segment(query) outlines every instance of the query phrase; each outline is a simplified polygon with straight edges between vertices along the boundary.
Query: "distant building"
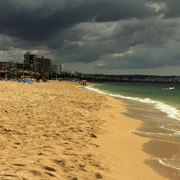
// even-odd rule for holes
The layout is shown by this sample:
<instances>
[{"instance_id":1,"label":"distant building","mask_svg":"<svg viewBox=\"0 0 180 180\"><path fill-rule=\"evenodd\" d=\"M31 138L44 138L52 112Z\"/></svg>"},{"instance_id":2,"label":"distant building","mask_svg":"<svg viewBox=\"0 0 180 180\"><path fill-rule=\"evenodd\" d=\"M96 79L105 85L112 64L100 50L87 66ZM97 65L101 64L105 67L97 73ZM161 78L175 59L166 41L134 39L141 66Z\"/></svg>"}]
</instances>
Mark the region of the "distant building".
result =
<instances>
[{"instance_id":1,"label":"distant building","mask_svg":"<svg viewBox=\"0 0 180 180\"><path fill-rule=\"evenodd\" d=\"M24 65L23 63L17 63L19 62L14 63L13 61L11 62L0 62L0 70L10 70L12 68L23 69Z\"/></svg>"},{"instance_id":2,"label":"distant building","mask_svg":"<svg viewBox=\"0 0 180 180\"><path fill-rule=\"evenodd\" d=\"M47 58L41 57L39 58L37 58L36 71L40 73L40 74L44 72L48 73L49 74L51 70L51 60Z\"/></svg>"},{"instance_id":3,"label":"distant building","mask_svg":"<svg viewBox=\"0 0 180 180\"><path fill-rule=\"evenodd\" d=\"M36 68L37 64L37 55L30 54L28 51L25 55L24 53L24 69L27 70L31 70L35 71L37 67Z\"/></svg>"},{"instance_id":4,"label":"distant building","mask_svg":"<svg viewBox=\"0 0 180 180\"><path fill-rule=\"evenodd\" d=\"M51 65L51 77L53 78L57 77L55 78L59 77L60 74L62 74L62 65L60 64L56 65Z\"/></svg>"},{"instance_id":5,"label":"distant building","mask_svg":"<svg viewBox=\"0 0 180 180\"><path fill-rule=\"evenodd\" d=\"M28 51L25 55L24 53L24 68L25 70L29 70L37 72L39 72L41 76L46 76L46 78L49 78L49 76L51 72L51 59L46 58L42 57L37 57L37 55L30 54Z\"/></svg>"},{"instance_id":6,"label":"distant building","mask_svg":"<svg viewBox=\"0 0 180 180\"><path fill-rule=\"evenodd\" d=\"M18 69L24 69L24 64L22 63L16 63L18 62L14 63L14 67Z\"/></svg>"},{"instance_id":7,"label":"distant building","mask_svg":"<svg viewBox=\"0 0 180 180\"><path fill-rule=\"evenodd\" d=\"M12 62L0 62L0 70L8 70L12 68L13 64Z\"/></svg>"},{"instance_id":8,"label":"distant building","mask_svg":"<svg viewBox=\"0 0 180 180\"><path fill-rule=\"evenodd\" d=\"M57 69L57 65L51 65L51 72L52 74L57 73L58 73Z\"/></svg>"},{"instance_id":9,"label":"distant building","mask_svg":"<svg viewBox=\"0 0 180 180\"><path fill-rule=\"evenodd\" d=\"M62 73L62 64L58 64L57 67L57 73L60 74Z\"/></svg>"}]
</instances>

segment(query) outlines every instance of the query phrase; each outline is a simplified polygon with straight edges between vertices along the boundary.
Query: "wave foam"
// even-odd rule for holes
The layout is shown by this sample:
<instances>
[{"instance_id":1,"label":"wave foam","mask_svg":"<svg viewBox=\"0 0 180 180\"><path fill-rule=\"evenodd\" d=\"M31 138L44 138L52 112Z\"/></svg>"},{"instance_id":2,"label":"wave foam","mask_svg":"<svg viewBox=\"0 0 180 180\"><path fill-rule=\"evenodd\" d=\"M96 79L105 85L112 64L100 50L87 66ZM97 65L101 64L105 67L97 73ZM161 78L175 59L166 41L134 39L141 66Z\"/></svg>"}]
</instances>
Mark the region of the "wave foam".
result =
<instances>
[{"instance_id":1,"label":"wave foam","mask_svg":"<svg viewBox=\"0 0 180 180\"><path fill-rule=\"evenodd\" d=\"M175 119L180 121L180 111L174 107L158 101L153 100L149 98L143 98L133 97L123 96L119 94L117 94L107 93L95 88L92 86L87 86L86 88L92 91L103 94L118 98L121 98L130 100L134 100L139 102L151 104L155 106L155 108L156 108L167 114L168 117L171 118Z\"/></svg>"},{"instance_id":2,"label":"wave foam","mask_svg":"<svg viewBox=\"0 0 180 180\"><path fill-rule=\"evenodd\" d=\"M167 167L174 168L172 169L180 170L180 163L179 165L180 161L179 157L180 159L179 155L176 155L174 156L170 159L165 158L159 159L161 158L154 158L154 160L156 160L161 164Z\"/></svg>"}]
</instances>

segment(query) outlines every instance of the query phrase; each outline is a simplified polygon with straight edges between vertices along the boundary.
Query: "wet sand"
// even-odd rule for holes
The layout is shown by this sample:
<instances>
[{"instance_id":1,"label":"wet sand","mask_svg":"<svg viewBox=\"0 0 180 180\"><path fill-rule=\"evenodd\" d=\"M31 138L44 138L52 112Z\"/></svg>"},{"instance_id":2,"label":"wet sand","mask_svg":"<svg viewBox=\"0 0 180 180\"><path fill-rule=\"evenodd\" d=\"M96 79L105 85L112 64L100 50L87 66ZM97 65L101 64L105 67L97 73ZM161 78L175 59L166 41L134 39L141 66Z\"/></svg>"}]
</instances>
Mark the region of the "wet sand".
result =
<instances>
[{"instance_id":1,"label":"wet sand","mask_svg":"<svg viewBox=\"0 0 180 180\"><path fill-rule=\"evenodd\" d=\"M120 101L113 98L92 92L86 91L76 83L52 81L45 83L40 83L28 84L24 83L0 81L0 148L1 152L0 157L0 179L11 179L15 180L24 179L58 179L87 180L100 179L115 180L119 179L130 180L161 180L165 179L157 173L149 166L144 161L152 157L142 151L142 145L148 142L147 139L137 136L128 131L135 130L142 125L141 121L122 115L126 110L124 104Z\"/></svg>"},{"instance_id":2,"label":"wet sand","mask_svg":"<svg viewBox=\"0 0 180 180\"><path fill-rule=\"evenodd\" d=\"M170 124L177 128L178 128L179 122L167 117L167 115L159 110L155 108L151 105L144 103L140 103L135 101L123 100L124 103L126 103L126 109L129 110L124 113L124 114L129 117L133 117L135 115L136 118L142 120L143 124L143 126L139 127L137 132L136 130L135 133L136 134L142 137L150 139L145 143L142 146L143 151L151 156L151 158L145 160L145 163L148 165L155 171L162 176L172 180L179 180L180 178L180 170L178 170L179 166L179 159L180 149L179 136L176 136L176 134L173 130L167 129L166 129ZM159 162L159 160L165 160L166 165ZM170 166L174 166L173 168Z\"/></svg>"}]
</instances>

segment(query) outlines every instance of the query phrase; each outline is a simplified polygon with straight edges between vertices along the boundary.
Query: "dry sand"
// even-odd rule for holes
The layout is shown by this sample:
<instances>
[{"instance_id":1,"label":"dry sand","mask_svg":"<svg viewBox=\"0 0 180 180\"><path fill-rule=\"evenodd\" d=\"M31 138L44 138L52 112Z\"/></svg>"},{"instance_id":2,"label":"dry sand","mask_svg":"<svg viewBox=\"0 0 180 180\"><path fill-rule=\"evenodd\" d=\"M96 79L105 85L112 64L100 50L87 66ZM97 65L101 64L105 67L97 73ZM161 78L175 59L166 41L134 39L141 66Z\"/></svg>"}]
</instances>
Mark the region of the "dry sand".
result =
<instances>
[{"instance_id":1,"label":"dry sand","mask_svg":"<svg viewBox=\"0 0 180 180\"><path fill-rule=\"evenodd\" d=\"M144 162L149 156L142 151L142 144L148 140L132 134L128 131L134 130L141 125L141 121L126 117L120 113L125 111L123 104L118 100L99 94L87 91L79 87L76 83L52 81L45 83L40 83L28 84L24 83L0 81L0 171L0 179L30 179L34 180L39 179L43 180L48 179L56 179L91 180L96 179L119 180L161 180L165 179L157 174L148 166Z\"/></svg>"}]
</instances>

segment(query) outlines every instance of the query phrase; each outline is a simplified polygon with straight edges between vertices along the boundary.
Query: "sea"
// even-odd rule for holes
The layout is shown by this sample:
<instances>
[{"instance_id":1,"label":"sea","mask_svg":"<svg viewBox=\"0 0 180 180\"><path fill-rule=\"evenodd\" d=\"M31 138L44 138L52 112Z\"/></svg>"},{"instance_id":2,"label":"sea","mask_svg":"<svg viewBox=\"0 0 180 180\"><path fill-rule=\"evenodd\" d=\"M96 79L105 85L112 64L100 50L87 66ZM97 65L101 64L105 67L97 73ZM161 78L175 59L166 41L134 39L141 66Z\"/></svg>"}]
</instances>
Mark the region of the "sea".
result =
<instances>
[{"instance_id":1,"label":"sea","mask_svg":"<svg viewBox=\"0 0 180 180\"><path fill-rule=\"evenodd\" d=\"M147 143L143 144L142 149L146 153L151 155L150 159L145 160L144 164L145 163L151 167L155 171L159 174L169 179L176 180L180 180L180 83L138 83L122 82L116 83L104 83L96 84L91 86L87 86L87 89L117 98L124 102L127 110L124 114L129 117L143 121L143 126L135 131L129 131L135 135L143 137L148 139ZM168 89L173 85L174 89Z\"/></svg>"}]
</instances>

